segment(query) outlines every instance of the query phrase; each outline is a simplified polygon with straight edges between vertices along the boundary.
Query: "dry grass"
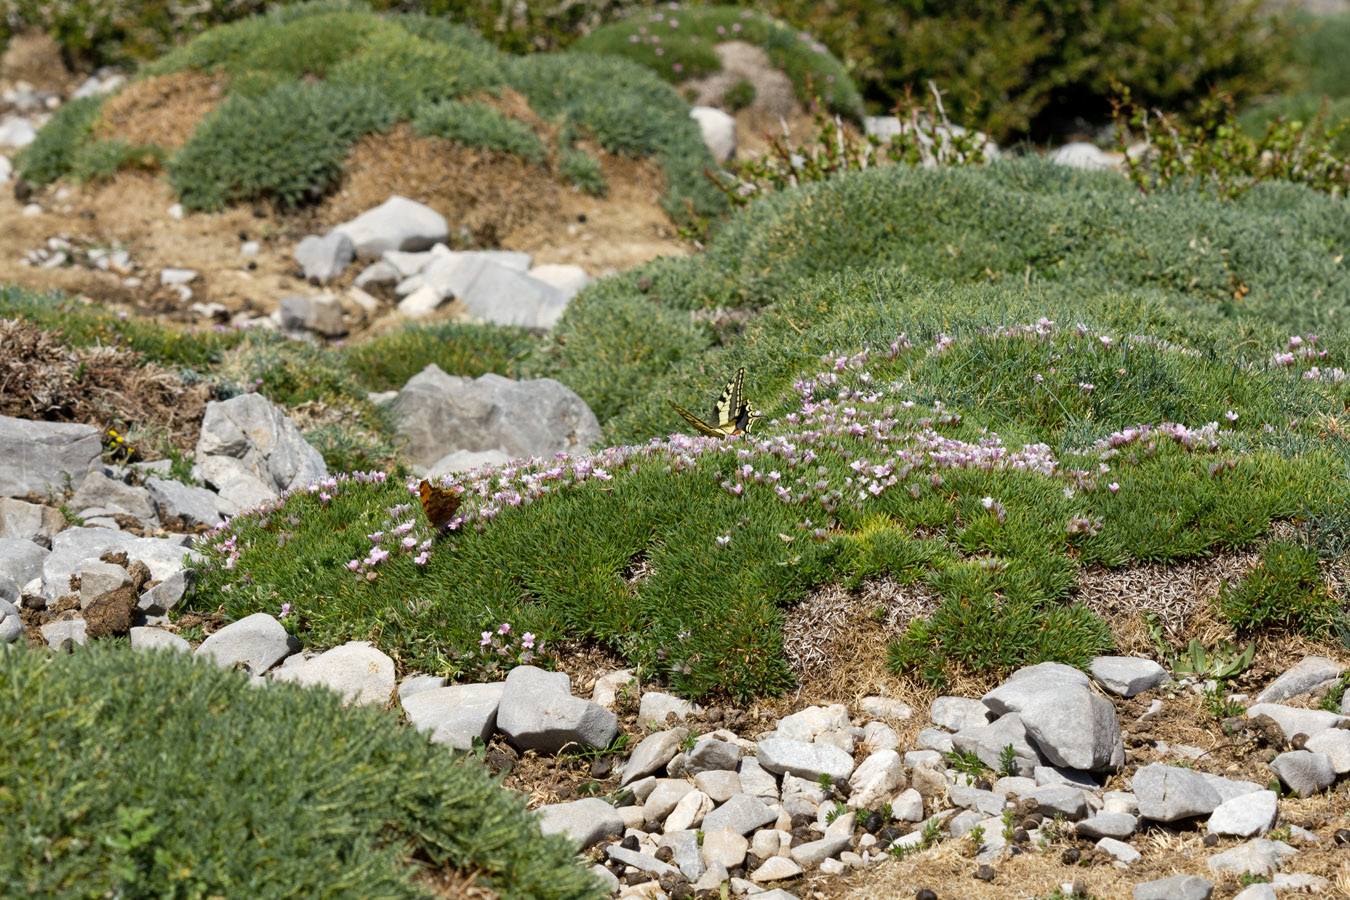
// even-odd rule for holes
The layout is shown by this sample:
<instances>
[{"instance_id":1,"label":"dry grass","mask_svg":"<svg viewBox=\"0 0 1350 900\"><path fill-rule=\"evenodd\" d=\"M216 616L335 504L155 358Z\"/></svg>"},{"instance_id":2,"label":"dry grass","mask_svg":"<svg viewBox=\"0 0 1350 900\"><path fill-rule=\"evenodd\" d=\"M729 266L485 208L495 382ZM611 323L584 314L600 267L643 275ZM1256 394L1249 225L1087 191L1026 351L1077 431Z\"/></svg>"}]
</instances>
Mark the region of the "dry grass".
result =
<instances>
[{"instance_id":1,"label":"dry grass","mask_svg":"<svg viewBox=\"0 0 1350 900\"><path fill-rule=\"evenodd\" d=\"M71 350L62 345L60 335L46 332L20 319L0 320L0 414L37 420L94 424L106 431L110 427L135 434L161 435L183 450L195 446L207 396L205 386L185 386L175 374L153 363L144 363L136 353L108 347Z\"/></svg>"},{"instance_id":2,"label":"dry grass","mask_svg":"<svg viewBox=\"0 0 1350 900\"><path fill-rule=\"evenodd\" d=\"M223 100L226 79L221 75L211 75L195 70L181 72L134 81L104 104L96 132L103 140L119 139L134 145L156 145L168 150L183 147L201 120Z\"/></svg>"}]
</instances>

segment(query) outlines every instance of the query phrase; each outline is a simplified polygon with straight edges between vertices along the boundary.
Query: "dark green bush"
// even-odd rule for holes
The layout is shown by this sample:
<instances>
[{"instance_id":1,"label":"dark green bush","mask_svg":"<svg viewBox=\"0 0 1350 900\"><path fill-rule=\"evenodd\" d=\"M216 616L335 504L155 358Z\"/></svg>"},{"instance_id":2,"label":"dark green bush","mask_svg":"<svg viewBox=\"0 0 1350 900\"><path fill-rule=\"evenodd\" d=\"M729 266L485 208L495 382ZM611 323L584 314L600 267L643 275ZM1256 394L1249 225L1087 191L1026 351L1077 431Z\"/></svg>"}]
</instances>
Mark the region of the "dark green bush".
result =
<instances>
[{"instance_id":1,"label":"dark green bush","mask_svg":"<svg viewBox=\"0 0 1350 900\"><path fill-rule=\"evenodd\" d=\"M679 6L634 11L622 21L596 29L571 46L577 52L619 55L638 62L674 84L721 70L721 62L714 49L717 43L736 40L760 46L774 64L791 79L798 98L805 104L819 98L829 109L855 118L862 115L862 100L843 63L815 38L750 8L735 6Z\"/></svg>"},{"instance_id":2,"label":"dark green bush","mask_svg":"<svg viewBox=\"0 0 1350 900\"><path fill-rule=\"evenodd\" d=\"M99 644L69 656L11 648L0 671L0 714L8 724L0 739L0 839L24 850L0 857L0 889L5 895L56 898L129 897L372 898L430 898L433 891L413 879L424 865L478 873L485 887L510 900L600 900L603 892L560 837L543 838L521 799L502 790L475 759L455 756L413 729L399 727L394 714L369 708L342 709L337 694L280 683L254 687L246 675L166 652L132 652L123 645Z\"/></svg>"},{"instance_id":3,"label":"dark green bush","mask_svg":"<svg viewBox=\"0 0 1350 900\"><path fill-rule=\"evenodd\" d=\"M562 149L558 167L560 177L567 183L592 196L601 197L608 192L608 181L600 162L590 153L580 148L573 147Z\"/></svg>"},{"instance_id":4,"label":"dark green bush","mask_svg":"<svg viewBox=\"0 0 1350 900\"><path fill-rule=\"evenodd\" d=\"M186 209L217 210L232 202L266 200L292 207L317 199L339 174L348 149L361 135L386 129L393 124L394 111L380 93L370 87L320 83L282 83L261 97L232 96L212 112L168 165L169 179Z\"/></svg>"},{"instance_id":5,"label":"dark green bush","mask_svg":"<svg viewBox=\"0 0 1350 900\"><path fill-rule=\"evenodd\" d=\"M38 131L36 139L20 151L15 160L16 168L25 179L36 184L47 184L70 172L81 147L92 139L94 128L100 117L104 97L96 96L71 101L59 108L45 126Z\"/></svg>"},{"instance_id":6,"label":"dark green bush","mask_svg":"<svg viewBox=\"0 0 1350 900\"><path fill-rule=\"evenodd\" d=\"M586 133L611 154L655 157L665 170L668 182L666 205L674 214L682 214L690 204L698 214L716 214L728 208L724 197L702 173L715 165L695 122L689 115L689 106L672 87L641 66L622 59L570 53L536 55L509 59L508 83L526 96L535 112Z\"/></svg>"},{"instance_id":7,"label":"dark green bush","mask_svg":"<svg viewBox=\"0 0 1350 900\"><path fill-rule=\"evenodd\" d=\"M511 377L517 377L520 362L528 356L537 342L526 330L512 327L447 322L430 325L412 325L345 348L341 351L344 365L366 390L373 391L397 390L428 365L434 363L449 374L471 377L493 372Z\"/></svg>"},{"instance_id":8,"label":"dark green bush","mask_svg":"<svg viewBox=\"0 0 1350 900\"><path fill-rule=\"evenodd\" d=\"M444 101L418 110L413 119L413 127L421 134L444 138L467 147L480 148L512 154L536 166L545 160L547 151L543 143L529 126L519 121L509 118L494 108L484 104L453 101Z\"/></svg>"},{"instance_id":9,"label":"dark green bush","mask_svg":"<svg viewBox=\"0 0 1350 900\"><path fill-rule=\"evenodd\" d=\"M1240 633L1247 634L1268 628L1300 633L1312 637L1326 637L1343 617L1338 604L1323 583L1316 548L1278 539L1269 543L1262 549L1259 561L1236 586L1225 582L1214 604L1221 617Z\"/></svg>"},{"instance_id":10,"label":"dark green bush","mask_svg":"<svg viewBox=\"0 0 1350 900\"><path fill-rule=\"evenodd\" d=\"M979 128L1001 142L1025 133L1037 137L1078 118L1108 120L1113 79L1131 88L1142 104L1183 112L1218 89L1244 101L1282 87L1288 51L1288 29L1278 20L1269 19L1260 0L1193 0L1180 4L1166 0L1088 0L1072 4L1033 0L963 0L959 2L862 0L841 5L775 0L764 5L775 14L806 28L854 65L853 74L871 105L888 108L908 86L922 89L931 78L946 93L948 110L964 124Z\"/></svg>"}]
</instances>

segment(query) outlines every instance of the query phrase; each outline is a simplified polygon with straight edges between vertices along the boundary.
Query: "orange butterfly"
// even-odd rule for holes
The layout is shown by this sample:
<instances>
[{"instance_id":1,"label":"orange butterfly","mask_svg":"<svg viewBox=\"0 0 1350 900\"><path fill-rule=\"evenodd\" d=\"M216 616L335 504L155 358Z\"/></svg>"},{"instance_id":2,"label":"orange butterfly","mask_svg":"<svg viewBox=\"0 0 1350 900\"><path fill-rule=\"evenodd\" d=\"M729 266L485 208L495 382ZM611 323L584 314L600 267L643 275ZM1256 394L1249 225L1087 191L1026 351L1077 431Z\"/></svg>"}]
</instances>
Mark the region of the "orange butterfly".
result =
<instances>
[{"instance_id":1,"label":"orange butterfly","mask_svg":"<svg viewBox=\"0 0 1350 900\"><path fill-rule=\"evenodd\" d=\"M420 484L419 491L421 502L427 517L433 528L443 531L453 518L463 502L462 494L433 485L429 480L423 480Z\"/></svg>"}]
</instances>

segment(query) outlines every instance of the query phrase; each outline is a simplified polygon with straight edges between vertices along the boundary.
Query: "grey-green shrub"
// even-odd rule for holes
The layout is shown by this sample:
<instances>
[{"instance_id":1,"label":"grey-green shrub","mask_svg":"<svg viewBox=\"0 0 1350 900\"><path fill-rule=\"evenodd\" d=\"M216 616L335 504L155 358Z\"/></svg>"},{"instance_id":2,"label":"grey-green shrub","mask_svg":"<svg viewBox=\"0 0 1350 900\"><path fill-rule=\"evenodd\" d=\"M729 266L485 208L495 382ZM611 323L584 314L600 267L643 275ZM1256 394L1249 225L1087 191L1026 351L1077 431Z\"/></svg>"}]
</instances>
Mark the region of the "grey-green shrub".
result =
<instances>
[{"instance_id":1,"label":"grey-green shrub","mask_svg":"<svg viewBox=\"0 0 1350 900\"><path fill-rule=\"evenodd\" d=\"M443 101L438 103L420 108L413 118L413 127L421 134L443 138L467 147L487 149L513 155L536 166L545 160L547 151L543 143L529 126L506 116L494 108L485 104L454 101Z\"/></svg>"},{"instance_id":2,"label":"grey-green shrub","mask_svg":"<svg viewBox=\"0 0 1350 900\"><path fill-rule=\"evenodd\" d=\"M559 174L565 183L572 185L588 195L598 197L604 196L608 190L607 178L599 161L592 154L581 148L572 147L561 150L559 162Z\"/></svg>"},{"instance_id":3,"label":"grey-green shrub","mask_svg":"<svg viewBox=\"0 0 1350 900\"><path fill-rule=\"evenodd\" d=\"M12 647L0 652L0 715L7 723L0 740L0 841L21 851L0 856L0 894L69 900L99 896L148 897L352 898L430 898L434 893L413 880L424 864L480 873L484 885L508 900L600 900L604 891L572 858L573 849L560 837L543 837L521 799L501 789L477 760L457 757L413 729L400 727L395 713L368 708L342 709L338 694L281 683L253 686L246 675L166 651L131 652L123 642L101 642L68 656Z\"/></svg>"},{"instance_id":4,"label":"grey-green shrub","mask_svg":"<svg viewBox=\"0 0 1350 900\"><path fill-rule=\"evenodd\" d=\"M15 160L16 168L25 179L36 184L47 184L70 172L80 147L92 140L94 128L99 119L105 97L95 96L70 101L59 108L30 144L21 149Z\"/></svg>"},{"instance_id":5,"label":"grey-green shrub","mask_svg":"<svg viewBox=\"0 0 1350 900\"><path fill-rule=\"evenodd\" d=\"M298 206L319 196L338 175L351 144L366 133L382 131L393 125L394 113L383 96L370 87L323 83L282 83L260 97L233 95L209 115L168 165L169 180L186 209L217 210L234 201L269 200L283 206Z\"/></svg>"}]
</instances>

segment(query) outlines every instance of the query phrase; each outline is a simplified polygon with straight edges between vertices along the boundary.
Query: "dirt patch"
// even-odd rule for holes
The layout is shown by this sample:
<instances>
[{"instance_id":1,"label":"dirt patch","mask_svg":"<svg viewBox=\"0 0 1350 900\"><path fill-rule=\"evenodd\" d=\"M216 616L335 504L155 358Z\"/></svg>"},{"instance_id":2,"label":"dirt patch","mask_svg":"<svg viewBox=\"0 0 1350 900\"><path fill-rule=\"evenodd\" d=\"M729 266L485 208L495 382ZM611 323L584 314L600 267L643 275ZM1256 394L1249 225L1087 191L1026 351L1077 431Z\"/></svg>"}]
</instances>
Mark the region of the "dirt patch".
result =
<instances>
[{"instance_id":1,"label":"dirt patch","mask_svg":"<svg viewBox=\"0 0 1350 900\"><path fill-rule=\"evenodd\" d=\"M70 84L72 76L62 60L60 48L55 40L42 31L33 30L12 35L0 60L0 78L10 82L25 81L39 91L63 92Z\"/></svg>"},{"instance_id":2,"label":"dirt patch","mask_svg":"<svg viewBox=\"0 0 1350 900\"><path fill-rule=\"evenodd\" d=\"M725 95L744 80L754 88L754 99L747 108L772 118L790 117L799 113L800 108L791 79L776 66L761 47L744 41L727 41L717 45L714 49L722 65L721 70L701 79L690 79L680 84L680 91L695 105L725 107Z\"/></svg>"},{"instance_id":3,"label":"dirt patch","mask_svg":"<svg viewBox=\"0 0 1350 900\"><path fill-rule=\"evenodd\" d=\"M192 70L135 81L104 103L96 132L104 140L119 139L133 145L156 145L168 150L182 147L205 116L218 105L223 96L226 80L223 75L211 75Z\"/></svg>"},{"instance_id":4,"label":"dirt patch","mask_svg":"<svg viewBox=\"0 0 1350 900\"><path fill-rule=\"evenodd\" d=\"M183 450L194 448L208 395L203 385L187 386L173 373L154 364L142 362L138 354L105 346L73 350L63 347L60 335L41 330L20 319L0 320L0 414L37 420L84 423L164 440Z\"/></svg>"}]
</instances>

